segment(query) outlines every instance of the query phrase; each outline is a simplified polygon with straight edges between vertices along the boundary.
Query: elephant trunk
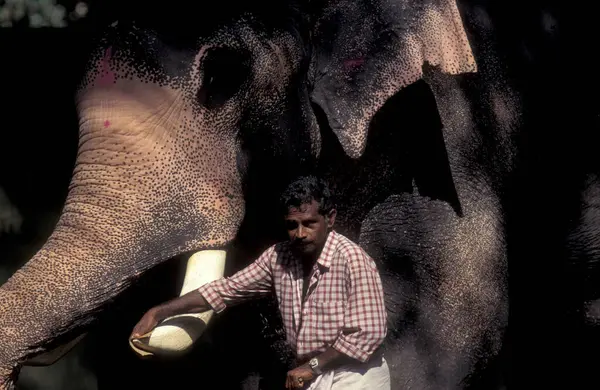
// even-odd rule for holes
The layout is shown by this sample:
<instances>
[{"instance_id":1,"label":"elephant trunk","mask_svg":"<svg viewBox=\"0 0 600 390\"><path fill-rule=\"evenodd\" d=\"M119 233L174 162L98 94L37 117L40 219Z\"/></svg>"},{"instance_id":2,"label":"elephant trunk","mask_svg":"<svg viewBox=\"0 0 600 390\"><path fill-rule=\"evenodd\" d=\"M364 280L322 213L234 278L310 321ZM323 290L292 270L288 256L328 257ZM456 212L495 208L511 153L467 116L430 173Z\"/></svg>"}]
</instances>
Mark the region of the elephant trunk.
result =
<instances>
[{"instance_id":1,"label":"elephant trunk","mask_svg":"<svg viewBox=\"0 0 600 390\"><path fill-rule=\"evenodd\" d=\"M94 320L107 303L129 286L134 278L163 261L186 252L221 249L234 238L245 214L245 202L239 161L242 157L240 137L235 137L238 120L221 120L238 111L232 106L218 115L196 106L195 93L193 100L182 88L151 82L145 73L141 78L131 74L133 68L115 57L109 66L112 51L108 49L98 68L92 64L89 78L76 96L79 116L79 147L68 196L55 229L39 252L0 288L0 383L5 382L29 359L52 350L75 337ZM184 333L172 330L183 320L173 319L142 345L157 351L183 349L199 333L186 329ZM125 57L128 49L121 52Z\"/></svg>"},{"instance_id":2,"label":"elephant trunk","mask_svg":"<svg viewBox=\"0 0 600 390\"><path fill-rule=\"evenodd\" d=\"M9 388L9 384L21 365L34 356L50 351L77 336L94 321L98 312L111 300L129 286L135 277L156 264L180 253L177 241L165 237L149 237L143 234L143 226L137 226L138 221L134 217L144 211L124 206L117 210L101 206L102 198L99 193L93 194L97 201L93 204L82 194L93 192L93 186L72 186L69 197L54 231L40 250L0 288L0 389Z\"/></svg>"}]
</instances>

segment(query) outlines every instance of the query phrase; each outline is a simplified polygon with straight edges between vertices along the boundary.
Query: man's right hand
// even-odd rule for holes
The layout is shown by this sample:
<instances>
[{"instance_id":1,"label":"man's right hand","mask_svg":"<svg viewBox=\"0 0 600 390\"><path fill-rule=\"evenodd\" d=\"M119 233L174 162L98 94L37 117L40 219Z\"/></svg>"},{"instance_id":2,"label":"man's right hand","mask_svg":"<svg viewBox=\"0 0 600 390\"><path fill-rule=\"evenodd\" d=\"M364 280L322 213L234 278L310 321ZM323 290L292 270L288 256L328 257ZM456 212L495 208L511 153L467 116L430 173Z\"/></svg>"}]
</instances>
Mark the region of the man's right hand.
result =
<instances>
[{"instance_id":1,"label":"man's right hand","mask_svg":"<svg viewBox=\"0 0 600 390\"><path fill-rule=\"evenodd\" d=\"M130 340L135 338L139 338L153 330L163 318L160 318L158 308L154 307L147 311L140 320L135 326L130 336Z\"/></svg>"},{"instance_id":2,"label":"man's right hand","mask_svg":"<svg viewBox=\"0 0 600 390\"><path fill-rule=\"evenodd\" d=\"M187 313L200 313L211 309L203 297L196 289L184 295L171 300L148 310L136 325L133 330L130 336L130 340L134 338L139 338L153 330L161 321L175 315Z\"/></svg>"}]
</instances>

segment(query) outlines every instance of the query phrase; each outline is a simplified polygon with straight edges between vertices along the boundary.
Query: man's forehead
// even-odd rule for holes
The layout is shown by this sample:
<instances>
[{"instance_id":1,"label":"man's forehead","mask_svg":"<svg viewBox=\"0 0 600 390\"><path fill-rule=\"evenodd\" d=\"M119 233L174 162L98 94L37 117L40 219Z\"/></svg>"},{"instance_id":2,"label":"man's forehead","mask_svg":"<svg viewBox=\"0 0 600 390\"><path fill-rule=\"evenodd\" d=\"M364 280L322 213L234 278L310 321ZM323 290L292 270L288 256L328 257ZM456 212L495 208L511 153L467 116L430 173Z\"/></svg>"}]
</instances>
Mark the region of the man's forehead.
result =
<instances>
[{"instance_id":1,"label":"man's forehead","mask_svg":"<svg viewBox=\"0 0 600 390\"><path fill-rule=\"evenodd\" d=\"M293 206L289 207L288 212L288 216L294 214L311 214L316 211L318 210L318 203L314 200L310 203L303 203L297 207Z\"/></svg>"}]
</instances>

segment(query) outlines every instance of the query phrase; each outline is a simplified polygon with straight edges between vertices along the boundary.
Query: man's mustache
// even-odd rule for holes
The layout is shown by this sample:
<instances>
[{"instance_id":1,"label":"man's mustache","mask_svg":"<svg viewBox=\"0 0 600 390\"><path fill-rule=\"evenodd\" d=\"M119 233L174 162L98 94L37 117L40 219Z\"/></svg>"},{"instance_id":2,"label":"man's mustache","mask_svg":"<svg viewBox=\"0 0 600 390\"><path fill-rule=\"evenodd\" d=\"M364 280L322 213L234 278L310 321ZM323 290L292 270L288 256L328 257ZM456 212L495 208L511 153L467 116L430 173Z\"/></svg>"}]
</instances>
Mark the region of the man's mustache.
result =
<instances>
[{"instance_id":1,"label":"man's mustache","mask_svg":"<svg viewBox=\"0 0 600 390\"><path fill-rule=\"evenodd\" d=\"M299 247L307 245L313 242L308 240L302 239L294 239L291 244L291 245L295 247Z\"/></svg>"}]
</instances>

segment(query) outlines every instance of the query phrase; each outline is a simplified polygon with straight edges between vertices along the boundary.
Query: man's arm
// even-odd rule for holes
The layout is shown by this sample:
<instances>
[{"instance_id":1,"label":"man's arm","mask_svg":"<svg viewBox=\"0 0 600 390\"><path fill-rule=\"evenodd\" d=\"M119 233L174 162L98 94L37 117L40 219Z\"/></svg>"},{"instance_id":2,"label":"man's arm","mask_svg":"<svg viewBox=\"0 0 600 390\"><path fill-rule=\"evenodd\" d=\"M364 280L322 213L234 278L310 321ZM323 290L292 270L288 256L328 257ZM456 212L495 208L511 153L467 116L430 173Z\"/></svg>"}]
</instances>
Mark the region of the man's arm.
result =
<instances>
[{"instance_id":1,"label":"man's arm","mask_svg":"<svg viewBox=\"0 0 600 390\"><path fill-rule=\"evenodd\" d=\"M331 347L316 357L318 358L320 371L325 372L331 370L343 365L348 364L356 360L342 353ZM286 379L286 389L302 388L305 383L313 379L316 375L315 373L308 363L304 363L298 367L288 372Z\"/></svg>"},{"instance_id":2,"label":"man's arm","mask_svg":"<svg viewBox=\"0 0 600 390\"><path fill-rule=\"evenodd\" d=\"M349 297L344 316L344 325L332 347L336 350L360 362L366 362L383 342L387 334L387 316L384 299L384 293L379 273L373 259L357 248L349 254L346 282Z\"/></svg>"},{"instance_id":3,"label":"man's arm","mask_svg":"<svg viewBox=\"0 0 600 390\"><path fill-rule=\"evenodd\" d=\"M139 338L153 330L160 322L169 317L180 314L187 313L199 313L210 310L210 306L197 290L194 290L179 297L149 309L135 326L130 336L130 339Z\"/></svg>"},{"instance_id":4,"label":"man's arm","mask_svg":"<svg viewBox=\"0 0 600 390\"><path fill-rule=\"evenodd\" d=\"M319 367L321 371L325 372L354 362L356 364L357 360L339 351L332 347L330 347L322 353L317 356L318 362ZM305 364L310 368L308 363Z\"/></svg>"},{"instance_id":5,"label":"man's arm","mask_svg":"<svg viewBox=\"0 0 600 390\"><path fill-rule=\"evenodd\" d=\"M275 246L272 246L263 253L258 259L248 266L230 277L226 278L221 278L210 283L203 285L197 290L203 297L206 303L217 313L221 313L227 306L231 306L256 297L267 295L272 293L273 279L271 264L272 257L277 255L275 251Z\"/></svg>"},{"instance_id":6,"label":"man's arm","mask_svg":"<svg viewBox=\"0 0 600 390\"><path fill-rule=\"evenodd\" d=\"M201 313L210 310L210 306L199 292L198 290L193 290L181 296L157 306L156 307L156 311L159 317L163 319L180 314L187 313Z\"/></svg>"},{"instance_id":7,"label":"man's arm","mask_svg":"<svg viewBox=\"0 0 600 390\"><path fill-rule=\"evenodd\" d=\"M266 251L255 261L229 278L221 278L181 296L151 308L142 318L134 328L130 338L137 338L149 332L156 327L158 323L169 317L181 314L194 313L200 313L212 309L219 313L225 309L227 305L233 305L254 297L271 293L272 275L270 264L271 257L274 253L275 248L271 247Z\"/></svg>"}]
</instances>

